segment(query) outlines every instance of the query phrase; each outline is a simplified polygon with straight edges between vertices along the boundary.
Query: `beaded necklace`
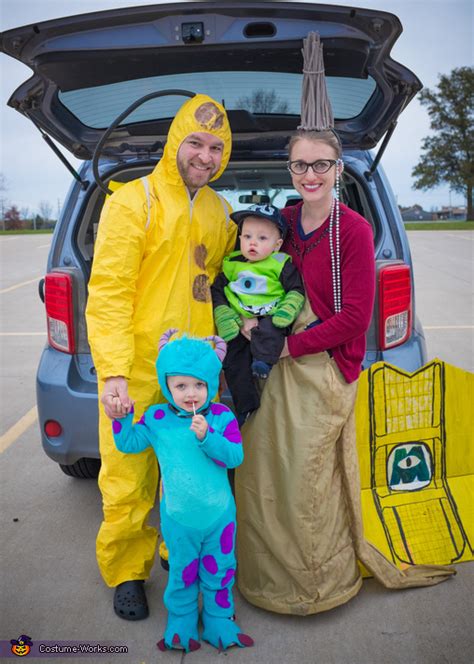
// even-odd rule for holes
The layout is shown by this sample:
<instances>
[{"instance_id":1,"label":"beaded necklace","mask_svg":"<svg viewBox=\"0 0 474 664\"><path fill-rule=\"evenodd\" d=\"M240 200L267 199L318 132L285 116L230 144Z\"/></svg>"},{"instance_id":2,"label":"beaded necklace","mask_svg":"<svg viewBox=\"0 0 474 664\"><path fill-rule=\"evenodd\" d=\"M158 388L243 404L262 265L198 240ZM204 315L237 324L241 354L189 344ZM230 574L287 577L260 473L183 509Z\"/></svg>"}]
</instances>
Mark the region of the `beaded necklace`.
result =
<instances>
[{"instance_id":1,"label":"beaded necklace","mask_svg":"<svg viewBox=\"0 0 474 664\"><path fill-rule=\"evenodd\" d=\"M339 162L336 166L336 182L335 180L336 195L333 199L332 203L329 227L330 241L331 265L333 292L335 313L340 313L341 309L341 280L340 257L340 212L339 197L340 191Z\"/></svg>"},{"instance_id":2,"label":"beaded necklace","mask_svg":"<svg viewBox=\"0 0 474 664\"><path fill-rule=\"evenodd\" d=\"M296 210L294 207L292 213L291 223L288 228L288 234L290 243L295 251L296 255L303 258L319 244L329 233L329 226L310 244L302 249L297 243L294 233L294 229L297 223L296 214Z\"/></svg>"}]
</instances>

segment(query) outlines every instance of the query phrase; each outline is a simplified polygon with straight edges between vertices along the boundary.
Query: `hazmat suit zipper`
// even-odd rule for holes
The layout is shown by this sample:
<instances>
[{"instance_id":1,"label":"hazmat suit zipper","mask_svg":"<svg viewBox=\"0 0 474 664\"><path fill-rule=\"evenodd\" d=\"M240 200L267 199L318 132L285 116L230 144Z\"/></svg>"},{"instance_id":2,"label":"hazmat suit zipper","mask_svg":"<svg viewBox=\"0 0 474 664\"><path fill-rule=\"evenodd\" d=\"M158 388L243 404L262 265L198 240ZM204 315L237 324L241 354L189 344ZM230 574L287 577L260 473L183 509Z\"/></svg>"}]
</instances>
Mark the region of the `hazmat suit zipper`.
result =
<instances>
[{"instance_id":1,"label":"hazmat suit zipper","mask_svg":"<svg viewBox=\"0 0 474 664\"><path fill-rule=\"evenodd\" d=\"M188 189L186 187L186 193L188 197L189 203L189 227L190 231L189 234L188 265L189 285L189 289L190 297L193 297L192 262L193 259L192 254L192 225L193 209L196 198L199 195L200 189L198 189L192 198ZM191 305L189 297L188 300L187 332L191 334Z\"/></svg>"}]
</instances>

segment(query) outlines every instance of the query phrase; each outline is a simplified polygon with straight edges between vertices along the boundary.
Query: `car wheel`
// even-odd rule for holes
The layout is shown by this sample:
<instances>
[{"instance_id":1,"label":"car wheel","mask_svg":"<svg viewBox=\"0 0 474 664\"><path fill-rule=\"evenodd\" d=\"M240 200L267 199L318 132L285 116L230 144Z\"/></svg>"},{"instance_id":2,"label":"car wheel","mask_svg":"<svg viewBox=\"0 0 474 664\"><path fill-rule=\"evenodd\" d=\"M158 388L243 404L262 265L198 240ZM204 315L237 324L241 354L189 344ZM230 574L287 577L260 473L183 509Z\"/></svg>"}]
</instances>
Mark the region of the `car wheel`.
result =
<instances>
[{"instance_id":1,"label":"car wheel","mask_svg":"<svg viewBox=\"0 0 474 664\"><path fill-rule=\"evenodd\" d=\"M69 476L80 479L96 479L98 476L101 464L100 459L90 458L80 458L78 461L71 465L67 465L59 464L62 471Z\"/></svg>"}]
</instances>

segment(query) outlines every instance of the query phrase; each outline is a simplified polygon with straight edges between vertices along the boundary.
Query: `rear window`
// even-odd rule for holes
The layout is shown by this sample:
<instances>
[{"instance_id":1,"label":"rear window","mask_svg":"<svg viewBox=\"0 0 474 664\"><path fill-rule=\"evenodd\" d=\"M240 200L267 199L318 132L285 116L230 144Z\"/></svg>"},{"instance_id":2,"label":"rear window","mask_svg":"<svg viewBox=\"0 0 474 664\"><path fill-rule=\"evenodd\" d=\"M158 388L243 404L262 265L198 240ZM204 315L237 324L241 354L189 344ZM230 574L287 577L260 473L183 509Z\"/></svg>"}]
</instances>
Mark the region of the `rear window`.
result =
<instances>
[{"instance_id":1,"label":"rear window","mask_svg":"<svg viewBox=\"0 0 474 664\"><path fill-rule=\"evenodd\" d=\"M180 89L206 94L222 102L228 110L248 110L255 114L299 115L302 74L238 71L216 71L184 74L157 76L64 92L59 92L59 98L63 105L86 126L97 129L105 129L130 105L139 98L150 93L167 89ZM360 79L344 77L327 77L327 84L335 119L348 120L358 116L374 93L377 84L371 77ZM173 118L184 101L182 96L168 96L149 101L132 113L126 120L126 124Z\"/></svg>"}]
</instances>

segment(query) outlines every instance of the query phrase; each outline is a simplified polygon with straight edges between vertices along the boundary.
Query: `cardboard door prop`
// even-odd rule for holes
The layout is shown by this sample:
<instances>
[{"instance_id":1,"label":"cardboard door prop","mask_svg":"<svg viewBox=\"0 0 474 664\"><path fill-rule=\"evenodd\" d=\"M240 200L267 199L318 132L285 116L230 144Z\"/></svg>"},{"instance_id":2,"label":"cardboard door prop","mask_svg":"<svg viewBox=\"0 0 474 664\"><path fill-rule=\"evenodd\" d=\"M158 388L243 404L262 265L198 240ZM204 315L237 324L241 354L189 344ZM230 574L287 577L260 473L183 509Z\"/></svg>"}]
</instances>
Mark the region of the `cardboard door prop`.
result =
<instances>
[{"instance_id":1,"label":"cardboard door prop","mask_svg":"<svg viewBox=\"0 0 474 664\"><path fill-rule=\"evenodd\" d=\"M436 359L412 374L385 363L376 363L360 377L356 407L358 451L361 469L362 499L365 537L400 567L412 564L450 564L474 559L474 430L473 421L474 375Z\"/></svg>"}]
</instances>

